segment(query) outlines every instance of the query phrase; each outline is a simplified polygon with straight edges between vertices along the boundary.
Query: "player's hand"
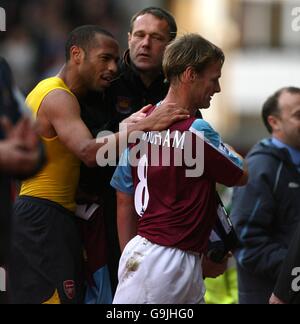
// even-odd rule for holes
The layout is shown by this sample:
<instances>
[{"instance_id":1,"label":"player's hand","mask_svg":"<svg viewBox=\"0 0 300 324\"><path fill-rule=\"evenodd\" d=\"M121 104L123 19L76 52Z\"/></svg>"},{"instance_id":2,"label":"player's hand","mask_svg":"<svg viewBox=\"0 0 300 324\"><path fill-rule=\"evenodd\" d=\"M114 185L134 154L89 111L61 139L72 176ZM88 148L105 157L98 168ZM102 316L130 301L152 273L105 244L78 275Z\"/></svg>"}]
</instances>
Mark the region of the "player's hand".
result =
<instances>
[{"instance_id":1,"label":"player's hand","mask_svg":"<svg viewBox=\"0 0 300 324\"><path fill-rule=\"evenodd\" d=\"M5 131L6 139L1 142L1 152L0 163L1 169L9 174L16 175L23 175L30 174L36 167L39 161L40 153L38 147L38 138L32 127L31 122L28 118L23 118L16 126L12 126L12 124L7 120L2 120L1 125Z\"/></svg>"},{"instance_id":2,"label":"player's hand","mask_svg":"<svg viewBox=\"0 0 300 324\"><path fill-rule=\"evenodd\" d=\"M6 138L7 139L13 141L17 141L21 147L25 150L31 150L35 148L38 144L38 137L36 133L33 128L33 126L30 119L26 117L24 117L18 122L16 126L13 126L11 122L6 118L2 118L0 121L1 127L3 128Z\"/></svg>"},{"instance_id":3,"label":"player's hand","mask_svg":"<svg viewBox=\"0 0 300 324\"><path fill-rule=\"evenodd\" d=\"M221 263L215 263L205 256L204 257L202 261L202 263L203 277L210 278L216 278L221 275L227 270L228 258L232 256L232 255L230 252L222 261Z\"/></svg>"},{"instance_id":4,"label":"player's hand","mask_svg":"<svg viewBox=\"0 0 300 324\"><path fill-rule=\"evenodd\" d=\"M269 300L269 304L286 304L281 300L273 293L270 298Z\"/></svg>"},{"instance_id":5,"label":"player's hand","mask_svg":"<svg viewBox=\"0 0 300 324\"><path fill-rule=\"evenodd\" d=\"M120 131L124 130L124 127L127 127L135 124L141 121L146 118L147 114L149 111L153 106L151 105L147 105L137 112L128 117L127 119L123 120L121 124L120 125Z\"/></svg>"}]
</instances>

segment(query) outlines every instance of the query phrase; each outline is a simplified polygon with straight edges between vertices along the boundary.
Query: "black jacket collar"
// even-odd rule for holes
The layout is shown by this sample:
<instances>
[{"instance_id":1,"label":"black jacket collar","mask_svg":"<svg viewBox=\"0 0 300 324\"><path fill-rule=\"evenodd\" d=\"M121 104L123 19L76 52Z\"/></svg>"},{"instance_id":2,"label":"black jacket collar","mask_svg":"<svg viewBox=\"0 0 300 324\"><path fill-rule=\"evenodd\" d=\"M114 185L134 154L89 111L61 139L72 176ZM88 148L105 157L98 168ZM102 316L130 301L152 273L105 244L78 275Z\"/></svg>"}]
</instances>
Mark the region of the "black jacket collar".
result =
<instances>
[{"instance_id":1,"label":"black jacket collar","mask_svg":"<svg viewBox=\"0 0 300 324\"><path fill-rule=\"evenodd\" d=\"M126 50L123 56L123 58L119 65L119 69L120 75L119 77L134 83L138 88L142 88L146 89L146 88L139 75L138 71L130 59L130 54L129 50L130 49ZM160 84L165 83L165 79L162 69L160 73L157 77L152 83L149 88L153 87L157 84L162 85Z\"/></svg>"}]
</instances>

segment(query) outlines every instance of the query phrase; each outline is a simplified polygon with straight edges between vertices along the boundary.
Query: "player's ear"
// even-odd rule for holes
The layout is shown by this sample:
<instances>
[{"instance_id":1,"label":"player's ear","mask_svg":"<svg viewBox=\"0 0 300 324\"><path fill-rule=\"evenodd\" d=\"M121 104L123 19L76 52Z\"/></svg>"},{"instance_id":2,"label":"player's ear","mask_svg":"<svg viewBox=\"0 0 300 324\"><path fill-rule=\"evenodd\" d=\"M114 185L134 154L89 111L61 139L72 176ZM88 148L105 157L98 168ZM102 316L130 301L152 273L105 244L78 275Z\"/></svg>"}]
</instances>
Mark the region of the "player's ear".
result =
<instances>
[{"instance_id":1,"label":"player's ear","mask_svg":"<svg viewBox=\"0 0 300 324\"><path fill-rule=\"evenodd\" d=\"M80 47L74 45L74 46L71 47L70 52L70 56L76 64L80 64L84 58L85 53L84 52Z\"/></svg>"},{"instance_id":2,"label":"player's ear","mask_svg":"<svg viewBox=\"0 0 300 324\"><path fill-rule=\"evenodd\" d=\"M270 115L269 117L268 115L268 122L274 132L275 130L276 132L281 130L281 126L280 119L278 117Z\"/></svg>"},{"instance_id":3,"label":"player's ear","mask_svg":"<svg viewBox=\"0 0 300 324\"><path fill-rule=\"evenodd\" d=\"M184 82L194 82L196 79L197 75L195 71L192 67L188 66L190 67L187 67L185 71L183 72L181 80Z\"/></svg>"},{"instance_id":4,"label":"player's ear","mask_svg":"<svg viewBox=\"0 0 300 324\"><path fill-rule=\"evenodd\" d=\"M129 44L130 43L132 38L132 35L129 31L128 34L128 46Z\"/></svg>"}]
</instances>

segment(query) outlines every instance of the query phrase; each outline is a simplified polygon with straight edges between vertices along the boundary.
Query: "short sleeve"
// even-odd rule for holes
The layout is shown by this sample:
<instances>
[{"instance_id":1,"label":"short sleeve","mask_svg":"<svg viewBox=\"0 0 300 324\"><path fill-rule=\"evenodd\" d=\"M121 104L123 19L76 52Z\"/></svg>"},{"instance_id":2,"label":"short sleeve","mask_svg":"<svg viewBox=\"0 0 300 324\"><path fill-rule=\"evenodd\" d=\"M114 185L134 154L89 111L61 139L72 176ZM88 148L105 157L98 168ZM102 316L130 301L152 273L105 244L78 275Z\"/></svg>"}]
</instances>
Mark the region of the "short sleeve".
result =
<instances>
[{"instance_id":1,"label":"short sleeve","mask_svg":"<svg viewBox=\"0 0 300 324\"><path fill-rule=\"evenodd\" d=\"M123 153L120 159L118 166L115 171L111 181L110 183L112 187L121 192L133 195L134 193L134 189L132 177L131 168L129 161L129 149L127 148Z\"/></svg>"}]
</instances>

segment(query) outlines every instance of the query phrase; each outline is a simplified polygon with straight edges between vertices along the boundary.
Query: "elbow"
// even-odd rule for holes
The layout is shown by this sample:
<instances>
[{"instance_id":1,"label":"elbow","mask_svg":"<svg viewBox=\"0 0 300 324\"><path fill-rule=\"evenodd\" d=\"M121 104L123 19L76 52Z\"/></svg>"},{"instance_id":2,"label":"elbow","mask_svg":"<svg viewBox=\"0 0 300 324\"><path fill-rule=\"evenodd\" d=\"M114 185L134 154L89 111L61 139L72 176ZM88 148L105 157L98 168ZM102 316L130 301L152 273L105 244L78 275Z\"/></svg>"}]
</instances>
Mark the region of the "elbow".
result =
<instances>
[{"instance_id":1,"label":"elbow","mask_svg":"<svg viewBox=\"0 0 300 324\"><path fill-rule=\"evenodd\" d=\"M89 154L87 154L83 156L82 161L85 165L86 166L89 168L93 168L97 166L96 160L97 159Z\"/></svg>"},{"instance_id":2,"label":"elbow","mask_svg":"<svg viewBox=\"0 0 300 324\"><path fill-rule=\"evenodd\" d=\"M96 157L96 155L90 147L89 143L80 150L80 159L88 168L92 168L97 166Z\"/></svg>"},{"instance_id":3,"label":"elbow","mask_svg":"<svg viewBox=\"0 0 300 324\"><path fill-rule=\"evenodd\" d=\"M87 158L83 160L83 162L85 165L86 166L89 168L93 168L97 166L97 163L93 160L89 158Z\"/></svg>"}]
</instances>

